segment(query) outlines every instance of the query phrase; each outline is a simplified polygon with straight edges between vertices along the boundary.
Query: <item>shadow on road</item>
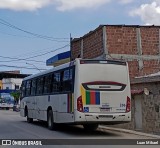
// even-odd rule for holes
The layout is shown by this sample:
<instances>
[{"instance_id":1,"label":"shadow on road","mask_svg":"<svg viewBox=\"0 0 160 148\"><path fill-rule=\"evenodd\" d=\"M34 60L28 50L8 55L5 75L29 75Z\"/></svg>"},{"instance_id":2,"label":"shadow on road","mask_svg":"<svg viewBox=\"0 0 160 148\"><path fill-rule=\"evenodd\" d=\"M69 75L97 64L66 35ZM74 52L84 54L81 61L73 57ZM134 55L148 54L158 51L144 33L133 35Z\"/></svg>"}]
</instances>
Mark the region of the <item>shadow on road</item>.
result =
<instances>
[{"instance_id":1,"label":"shadow on road","mask_svg":"<svg viewBox=\"0 0 160 148\"><path fill-rule=\"evenodd\" d=\"M88 136L93 137L97 136L96 137L100 136L103 137L103 135L106 139L106 136L111 137L109 136L117 137L120 135L116 133L117 134L115 134L110 131L109 131L102 129L99 128L95 131L88 131L84 130L82 126L78 125L72 125L62 124L58 124L56 128L56 131L61 132L67 134L75 135L76 136ZM47 126L47 122L41 121L34 121L32 124L34 126L39 126L47 129L48 130L49 130ZM27 123L25 124L30 124L30 123L25 122Z\"/></svg>"}]
</instances>

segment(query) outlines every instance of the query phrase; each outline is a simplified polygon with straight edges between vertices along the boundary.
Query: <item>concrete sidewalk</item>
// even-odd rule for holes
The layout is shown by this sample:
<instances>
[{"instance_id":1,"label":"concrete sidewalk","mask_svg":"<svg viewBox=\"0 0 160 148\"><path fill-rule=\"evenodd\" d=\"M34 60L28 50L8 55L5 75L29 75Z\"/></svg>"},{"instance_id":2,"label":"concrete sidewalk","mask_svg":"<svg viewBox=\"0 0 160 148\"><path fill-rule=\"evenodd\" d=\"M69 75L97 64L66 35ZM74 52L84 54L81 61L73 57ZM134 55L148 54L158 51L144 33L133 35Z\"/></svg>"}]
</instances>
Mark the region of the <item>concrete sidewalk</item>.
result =
<instances>
[{"instance_id":1,"label":"concrete sidewalk","mask_svg":"<svg viewBox=\"0 0 160 148\"><path fill-rule=\"evenodd\" d=\"M127 133L131 133L132 134L144 136L149 137L160 139L160 136L152 134L145 133L131 130L118 128L109 127L102 125L101 125L98 127L104 129L108 130L117 131Z\"/></svg>"}]
</instances>

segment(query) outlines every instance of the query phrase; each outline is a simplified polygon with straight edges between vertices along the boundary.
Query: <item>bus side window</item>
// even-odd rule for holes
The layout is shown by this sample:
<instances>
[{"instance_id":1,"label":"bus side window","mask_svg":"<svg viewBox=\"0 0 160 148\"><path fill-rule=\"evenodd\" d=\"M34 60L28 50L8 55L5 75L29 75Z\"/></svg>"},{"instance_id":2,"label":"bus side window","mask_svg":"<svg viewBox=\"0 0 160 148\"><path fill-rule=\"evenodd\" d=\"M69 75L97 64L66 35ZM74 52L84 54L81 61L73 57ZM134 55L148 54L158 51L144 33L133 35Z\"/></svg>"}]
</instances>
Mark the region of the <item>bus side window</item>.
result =
<instances>
[{"instance_id":1,"label":"bus side window","mask_svg":"<svg viewBox=\"0 0 160 148\"><path fill-rule=\"evenodd\" d=\"M22 82L21 91L21 98L22 98L26 96L26 81L24 81Z\"/></svg>"},{"instance_id":2,"label":"bus side window","mask_svg":"<svg viewBox=\"0 0 160 148\"><path fill-rule=\"evenodd\" d=\"M32 80L31 92L31 96L32 94L34 96L36 93L36 79Z\"/></svg>"},{"instance_id":3,"label":"bus side window","mask_svg":"<svg viewBox=\"0 0 160 148\"><path fill-rule=\"evenodd\" d=\"M36 94L39 95L43 93L43 76L42 78L38 78L37 81L37 87Z\"/></svg>"},{"instance_id":4,"label":"bus side window","mask_svg":"<svg viewBox=\"0 0 160 148\"><path fill-rule=\"evenodd\" d=\"M51 73L50 75L45 76L44 81L44 93L50 93L51 91L52 77Z\"/></svg>"},{"instance_id":5,"label":"bus side window","mask_svg":"<svg viewBox=\"0 0 160 148\"><path fill-rule=\"evenodd\" d=\"M73 78L73 69L70 69L70 73L69 78L71 81Z\"/></svg>"},{"instance_id":6,"label":"bus side window","mask_svg":"<svg viewBox=\"0 0 160 148\"><path fill-rule=\"evenodd\" d=\"M63 74L62 85L62 91L64 92L68 91L66 92L71 91L72 91L72 84L73 86L72 77L72 69L69 69L65 70Z\"/></svg>"},{"instance_id":7,"label":"bus side window","mask_svg":"<svg viewBox=\"0 0 160 148\"><path fill-rule=\"evenodd\" d=\"M54 73L53 76L53 83L52 90L53 94L55 92L60 92L61 90L60 76L60 73Z\"/></svg>"},{"instance_id":8,"label":"bus side window","mask_svg":"<svg viewBox=\"0 0 160 148\"><path fill-rule=\"evenodd\" d=\"M31 81L29 79L26 84L26 96L30 96L31 90Z\"/></svg>"},{"instance_id":9,"label":"bus side window","mask_svg":"<svg viewBox=\"0 0 160 148\"><path fill-rule=\"evenodd\" d=\"M70 78L71 91L73 91L74 87L74 81L73 74L74 76L73 72L74 74L73 70L74 71L72 67L70 70L70 75L69 80Z\"/></svg>"}]
</instances>

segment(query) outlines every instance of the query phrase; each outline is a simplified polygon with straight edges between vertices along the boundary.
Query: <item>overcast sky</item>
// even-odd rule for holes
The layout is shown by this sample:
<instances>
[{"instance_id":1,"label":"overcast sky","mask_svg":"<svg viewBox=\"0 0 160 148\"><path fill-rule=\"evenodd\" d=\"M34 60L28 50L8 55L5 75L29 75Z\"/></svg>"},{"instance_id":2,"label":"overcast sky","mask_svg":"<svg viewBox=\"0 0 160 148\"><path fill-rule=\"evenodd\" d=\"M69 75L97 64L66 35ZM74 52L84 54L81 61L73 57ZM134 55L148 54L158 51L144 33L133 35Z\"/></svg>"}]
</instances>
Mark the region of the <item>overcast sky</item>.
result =
<instances>
[{"instance_id":1,"label":"overcast sky","mask_svg":"<svg viewBox=\"0 0 160 148\"><path fill-rule=\"evenodd\" d=\"M160 25L160 0L0 0L0 71L9 70L14 70L19 69L23 73L37 73L38 71L36 68L41 69L46 69L45 62L47 59L53 56L58 53L69 50L69 40L70 32L73 38L82 36L88 32L96 28L102 24L115 24L138 25ZM5 66L13 66L34 68L35 70L21 68L7 67ZM25 61L20 59L27 59Z\"/></svg>"}]
</instances>

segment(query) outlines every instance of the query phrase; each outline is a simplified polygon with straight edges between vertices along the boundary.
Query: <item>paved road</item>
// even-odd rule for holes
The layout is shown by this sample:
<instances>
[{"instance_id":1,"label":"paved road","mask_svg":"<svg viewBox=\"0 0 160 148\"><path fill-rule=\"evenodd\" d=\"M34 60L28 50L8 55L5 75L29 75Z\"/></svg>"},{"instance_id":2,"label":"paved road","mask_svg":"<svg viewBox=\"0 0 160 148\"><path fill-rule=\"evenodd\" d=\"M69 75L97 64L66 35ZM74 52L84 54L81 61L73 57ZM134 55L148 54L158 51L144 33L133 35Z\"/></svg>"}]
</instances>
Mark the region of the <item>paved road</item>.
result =
<instances>
[{"instance_id":1,"label":"paved road","mask_svg":"<svg viewBox=\"0 0 160 148\"><path fill-rule=\"evenodd\" d=\"M98 129L97 131L91 132L85 132L81 126L69 126L65 125L58 127L60 128L56 131L52 131L48 130L46 123L37 121L35 119L34 123L30 124L26 122L26 118L20 116L18 112L8 111L4 110L0 110L0 139L76 139L125 139L151 139L153 138L149 137L137 135L115 131L112 131L104 129ZM92 147L99 147L97 146L92 146ZM124 148L129 146L123 146ZM63 147L68 147L66 146L60 146ZM71 147L76 147L74 146L68 146ZM80 146L75 146L78 147L82 147ZM100 146L103 147L107 147L105 146ZM115 146L110 146L113 147L117 147ZM87 146L87 147L91 147L91 146ZM61 147L59 146L58 146L56 147Z\"/></svg>"}]
</instances>

